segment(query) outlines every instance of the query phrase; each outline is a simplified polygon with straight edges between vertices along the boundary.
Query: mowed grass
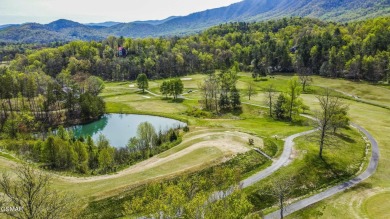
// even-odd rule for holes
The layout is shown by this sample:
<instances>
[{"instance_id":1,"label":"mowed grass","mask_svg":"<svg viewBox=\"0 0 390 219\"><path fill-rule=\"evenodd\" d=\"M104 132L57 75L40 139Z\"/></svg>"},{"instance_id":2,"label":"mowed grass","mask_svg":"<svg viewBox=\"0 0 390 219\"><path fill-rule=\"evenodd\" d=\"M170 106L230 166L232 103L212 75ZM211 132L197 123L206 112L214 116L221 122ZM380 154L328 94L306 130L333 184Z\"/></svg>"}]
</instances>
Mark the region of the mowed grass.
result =
<instances>
[{"instance_id":1,"label":"mowed grass","mask_svg":"<svg viewBox=\"0 0 390 219\"><path fill-rule=\"evenodd\" d=\"M100 199L119 194L134 186L161 179L171 177L177 174L190 171L190 172L202 169L209 165L216 164L219 162L218 158L222 159L223 153L218 148L212 147L206 147L197 149L181 157L158 166L135 173L122 176L117 178L113 178L84 183L80 182L77 184L59 179L54 180L54 187L60 190L69 192L75 194L82 199L88 198L92 200Z\"/></svg>"},{"instance_id":2,"label":"mowed grass","mask_svg":"<svg viewBox=\"0 0 390 219\"><path fill-rule=\"evenodd\" d=\"M368 198L363 204L363 210L365 214L368 218L377 219L379 214L381 218L390 218L390 210L389 212L390 206L390 192L384 192L379 194L378 194Z\"/></svg>"},{"instance_id":3,"label":"mowed grass","mask_svg":"<svg viewBox=\"0 0 390 219\"><path fill-rule=\"evenodd\" d=\"M290 216L292 218L350 218L367 217L366 212L373 212L372 218L386 218L387 213L383 215L383 211L376 211L373 205L368 204L363 208L362 203L378 190L390 188L390 137L387 133L390 133L390 111L379 107L346 99L350 109L349 113L352 121L364 127L374 135L380 145L381 153L379 168L375 175L359 186L337 195ZM150 96L150 98L141 99L139 94L129 88L129 83L108 83L106 89L102 96L107 98L108 112L140 113L161 115L188 120L191 126L213 127L224 129L237 129L266 138L276 135L281 138L310 128L303 126L296 126L281 122L276 122L266 117L267 110L261 110L257 107L243 106L244 110L239 119L213 120L198 119L186 116L184 111L192 107L198 107L197 101L184 100L180 105L184 107L179 109L171 101L147 94L142 96ZM325 86L347 94L358 96L358 99L378 105L390 106L390 91L386 88L365 83L357 83L339 79L330 79L318 77L314 77L314 81L308 90L317 93ZM265 97L262 93L271 83L278 92L286 90L287 81L291 78L291 75L277 75L260 79L254 83L250 73L239 73L238 87L241 91L242 102L247 102L260 105L265 105ZM190 80L183 81L185 90L197 90L199 82L208 75L192 75ZM302 94L305 104L309 106L313 111L318 109L318 102L313 94ZM249 83L253 83L258 93L248 101L244 91ZM162 80L150 84L150 91L159 94L159 85ZM202 94L198 91L184 95L188 98L199 99ZM337 159L344 159L343 153L339 153L341 157L333 157ZM299 165L304 165L304 161L300 161ZM360 148L357 155L361 156ZM148 102L152 104L141 105ZM387 199L385 194L382 199ZM175 112L174 116L170 111Z\"/></svg>"},{"instance_id":4,"label":"mowed grass","mask_svg":"<svg viewBox=\"0 0 390 219\"><path fill-rule=\"evenodd\" d=\"M290 164L282 168L269 177L248 188L246 191L252 201L255 205L257 210L262 210L266 214L278 209L272 205L277 205L277 200L269 196L265 193L275 179L282 176L285 179L292 179L294 183L289 188L291 194L286 198L293 199L316 193L320 190L353 177L360 169L361 164L364 163L366 145L361 135L353 129L349 129L340 131L333 140L331 144L326 147L323 152L323 159L319 159L318 133L300 137L296 139L292 155L293 159Z\"/></svg>"},{"instance_id":5,"label":"mowed grass","mask_svg":"<svg viewBox=\"0 0 390 219\"><path fill-rule=\"evenodd\" d=\"M339 79L333 79L318 77L313 77L313 85L315 86L328 87L333 89L353 96L359 100L378 105L388 107L390 107L390 90L388 86L385 87L376 85L369 84L368 82L356 82L347 80Z\"/></svg>"},{"instance_id":6,"label":"mowed grass","mask_svg":"<svg viewBox=\"0 0 390 219\"><path fill-rule=\"evenodd\" d=\"M184 91L192 90L196 91L184 95L195 100L186 100L175 102L160 96L155 96L147 93L143 94L135 88L128 85L134 85L134 82L107 83L105 89L101 95L105 100L107 104L107 111L111 113L127 113L148 114L164 116L173 118L188 122L190 126L190 131L188 137L214 130L220 130L239 131L249 133L265 139L277 139L278 142L286 136L311 129L311 127L306 125L299 125L276 121L268 117L268 110L260 108L256 106L243 105L243 113L239 115L235 114L228 114L216 119L209 119L195 118L186 114L186 111L195 107L199 107L198 100L202 94L197 90L199 83L208 75L195 75L187 76L192 80L184 80ZM222 152L213 146L208 148L201 148L163 165L140 172L121 177L90 182L82 183L74 183L57 179L55 181L54 187L64 191L77 194L85 200L91 200L116 195L137 185L156 180L175 176L185 171L197 171L219 162L225 156ZM276 75L271 78L267 77L254 82L250 73L239 73L238 87L241 91L242 102L250 102L256 104L263 105L265 99L261 92L272 83L278 92L286 90L287 82L291 77L290 75ZM249 83L254 83L259 94L254 96L251 101L246 101L245 90ZM159 95L159 86L163 80L149 82L149 90ZM179 152L181 148L186 148L187 146L180 145L158 156L167 156L166 154ZM372 108L379 111L384 109L367 105L362 103L355 103L370 107L365 112L359 112L362 119ZM314 95L307 95L303 98L308 101L307 105L315 104L315 99ZM7 169L8 165L1 161L0 164L0 169ZM198 133L192 133L193 130L197 131L199 128L205 130ZM363 125L360 120L357 120L358 124ZM300 165L306 165L302 160ZM318 88L313 86L312 90Z\"/></svg>"},{"instance_id":7,"label":"mowed grass","mask_svg":"<svg viewBox=\"0 0 390 219\"><path fill-rule=\"evenodd\" d=\"M381 193L381 191L390 189L390 116L390 110L375 106L350 100L345 100L345 103L349 105L349 114L352 121L360 125L369 131L375 138L378 142L380 150L380 157L378 169L374 175L357 186L342 193L331 197L327 199L295 213L287 218L352 218L367 218L366 212L372 212L371 218L388 218L386 212L383 216L383 211L377 211L375 208L369 209L376 206L370 205L363 207L363 203L367 200L374 194ZM304 102L310 105L313 109L318 108L318 102L314 95L303 95ZM356 84L356 89L359 89L360 84ZM389 196L386 200L390 200Z\"/></svg>"}]
</instances>

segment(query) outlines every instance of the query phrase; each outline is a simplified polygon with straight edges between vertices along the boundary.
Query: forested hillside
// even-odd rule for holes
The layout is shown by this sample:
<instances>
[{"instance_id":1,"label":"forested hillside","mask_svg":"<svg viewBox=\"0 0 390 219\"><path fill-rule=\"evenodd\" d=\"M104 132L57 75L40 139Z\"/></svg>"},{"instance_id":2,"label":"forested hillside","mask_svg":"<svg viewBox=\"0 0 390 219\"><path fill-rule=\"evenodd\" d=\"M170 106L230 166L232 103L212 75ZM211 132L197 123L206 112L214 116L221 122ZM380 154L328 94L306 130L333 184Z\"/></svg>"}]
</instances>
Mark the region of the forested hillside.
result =
<instances>
[{"instance_id":1,"label":"forested hillside","mask_svg":"<svg viewBox=\"0 0 390 219\"><path fill-rule=\"evenodd\" d=\"M345 22L356 21L381 16L386 16L390 15L390 4L389 0L312 0L246 0L224 7L194 13L186 16L172 17L158 21L139 21L127 23L118 23L108 22L108 24L86 25L61 19L46 25L36 24L25 24L18 26L13 26L0 30L0 41L7 42L48 43L55 41L68 42L74 40L101 40L111 35L118 37L121 36L137 38L167 36L181 36L196 33L213 26L229 22L265 21L266 20L279 19L285 17L306 17L317 18L327 21Z\"/></svg>"},{"instance_id":2,"label":"forested hillside","mask_svg":"<svg viewBox=\"0 0 390 219\"><path fill-rule=\"evenodd\" d=\"M390 43L390 17L347 24L328 23L313 19L294 18L258 23L231 23L211 28L200 34L184 37L135 39L110 37L100 42L88 42L76 41L57 48L50 48L18 55L11 63L10 70L25 72L44 72L49 75L55 77L61 73L73 75L80 73L95 75L107 80L133 80L141 73L146 73L149 78L162 78L178 76L199 72L211 72L217 69L226 69L236 66L243 71L252 71L255 77L276 72L289 72L296 71L301 74L315 74L330 77L345 77L357 80L361 79L373 81L387 81L389 71ZM127 57L117 57L117 46L123 46L127 51Z\"/></svg>"}]
</instances>

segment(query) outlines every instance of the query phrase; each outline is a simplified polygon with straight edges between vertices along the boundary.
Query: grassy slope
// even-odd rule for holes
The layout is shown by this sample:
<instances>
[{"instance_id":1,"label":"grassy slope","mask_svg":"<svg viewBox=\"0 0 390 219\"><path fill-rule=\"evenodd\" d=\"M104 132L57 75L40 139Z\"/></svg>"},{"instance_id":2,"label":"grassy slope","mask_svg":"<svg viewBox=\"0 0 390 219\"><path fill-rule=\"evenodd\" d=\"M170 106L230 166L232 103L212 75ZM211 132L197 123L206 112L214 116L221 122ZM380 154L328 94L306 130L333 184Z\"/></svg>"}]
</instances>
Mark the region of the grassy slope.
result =
<instances>
[{"instance_id":1,"label":"grassy slope","mask_svg":"<svg viewBox=\"0 0 390 219\"><path fill-rule=\"evenodd\" d=\"M357 123L365 128L375 137L379 144L380 148L380 160L377 172L370 178L358 186L307 208L292 215L288 218L336 218L340 217L347 218L388 218L388 212L379 209L382 207L386 207L390 198L389 190L390 190L390 130L390 110L375 106L353 101L347 101L350 108L349 112L353 122ZM390 91L384 87L374 86L364 83L359 83L355 84L344 80L334 80L321 78L316 78L314 84L324 85L332 87L344 92L358 95L360 99L377 102L379 104L387 106L390 105L389 95ZM304 98L306 104L313 106L317 104L315 98L311 95L305 95ZM379 202L381 206L372 205L372 200L386 200L386 202Z\"/></svg>"},{"instance_id":2,"label":"grassy slope","mask_svg":"<svg viewBox=\"0 0 390 219\"><path fill-rule=\"evenodd\" d=\"M186 115L186 110L198 105L197 100L185 100L181 103L178 103L148 94L142 94L133 89L129 89L129 83L108 83L106 88L102 95L107 102L108 112L115 112L149 114L167 116L189 122L192 130L195 127L212 127L221 129L238 130L254 134L264 138L269 138L275 134L283 138L289 135L309 129L309 127L295 126L282 122L276 122L266 117L266 111L261 110L257 107L245 105L243 107L243 113L238 121L234 115L228 116L222 120L202 119L191 117ZM135 185L138 182L162 175L167 176L182 168L175 169L175 161L171 165L163 166L141 173L117 179L83 184L60 183L56 182L56 187L67 191L78 192L81 196L93 198L99 195L111 195L117 192L112 188L122 188L131 184ZM367 128L382 143L378 136L374 134L375 127L371 129L364 125L367 121L365 115L369 115L369 111L373 110L377 112L390 113L387 110L361 103L351 102L351 112L353 120ZM196 163L189 163L199 168L203 168L208 165L207 163L201 167L197 164L221 156L220 151L205 148L194 152L188 156ZM274 78L256 82L255 85L259 91L264 90L271 83L275 85L276 89L280 91L286 88L286 81L292 76L284 75L278 75ZM191 89L195 91L184 96L193 99L198 99L200 94L197 90L197 84L205 75L193 75L191 81L184 81L185 91ZM239 89L245 89L248 82L252 81L249 73L241 73L238 85ZM261 94L254 96L251 101L244 99L248 98L242 94L242 101L262 105L264 105L264 96ZM306 104L312 106L315 101L314 95L304 95ZM158 94L158 88L161 81L155 81L150 84L150 90ZM343 88L346 82L341 80L332 81ZM385 116L382 116L378 113L379 118L376 118L385 125ZM0 169L6 169L9 164L0 163ZM320 83L322 79L316 78L314 83ZM187 164L188 159L183 159L183 165ZM314 86L314 90L319 89ZM174 148L171 150L178 150Z\"/></svg>"},{"instance_id":3,"label":"grassy slope","mask_svg":"<svg viewBox=\"0 0 390 219\"><path fill-rule=\"evenodd\" d=\"M277 134L283 138L293 133L301 132L309 129L309 127L301 126L295 126L282 122L276 122L266 117L262 111L259 111L258 107L246 106L242 107L244 112L240 118L230 114L221 120L209 119L201 119L185 115L187 110L198 106L197 100L185 100L182 102L172 102L161 97L148 94L143 94L129 87L129 82L126 83L108 83L102 95L107 102L107 107L109 112L118 112L160 115L174 118L189 122L191 130L189 136L194 129L201 127L208 129L215 128L232 131L236 130L249 133L254 134L260 137L267 138ZM195 171L204 168L212 163L218 163L226 155L216 148L212 147L195 150L187 155L172 162L150 169L146 171L132 174L117 178L91 182L81 183L66 182L59 179L54 179L54 187L66 191L73 192L84 198L91 199L98 197L114 195L130 186L159 178L167 177L187 170ZM205 75L194 75L190 81L184 81L185 90L191 89L196 90L198 84ZM149 84L151 91L158 93L159 84L163 81L154 81ZM0 169L7 170L11 170L5 159L0 157ZM184 148L186 146L180 145L158 156L164 157L167 154L175 152L180 148ZM194 91L191 95L196 98L199 92ZM185 135L183 141L188 137Z\"/></svg>"}]
</instances>

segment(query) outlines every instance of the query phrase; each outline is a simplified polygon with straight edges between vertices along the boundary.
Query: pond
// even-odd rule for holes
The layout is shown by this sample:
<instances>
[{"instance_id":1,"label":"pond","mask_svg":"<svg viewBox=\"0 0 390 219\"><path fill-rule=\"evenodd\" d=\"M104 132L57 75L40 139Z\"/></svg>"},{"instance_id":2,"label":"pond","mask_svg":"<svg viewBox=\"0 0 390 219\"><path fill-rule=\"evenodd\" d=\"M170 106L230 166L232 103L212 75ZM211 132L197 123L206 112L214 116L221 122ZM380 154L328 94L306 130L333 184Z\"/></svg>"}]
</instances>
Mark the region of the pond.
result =
<instances>
[{"instance_id":1,"label":"pond","mask_svg":"<svg viewBox=\"0 0 390 219\"><path fill-rule=\"evenodd\" d=\"M86 136L90 135L93 139L96 142L100 134L102 134L109 140L111 145L115 147L125 147L127 144L129 139L136 136L137 130L138 125L144 122L148 122L152 124L156 131L156 132L169 130L171 128L184 127L188 124L176 120L162 117L146 115L124 114L105 114L100 120L90 123L71 127L70 129L74 131L76 137L82 136Z\"/></svg>"}]
</instances>

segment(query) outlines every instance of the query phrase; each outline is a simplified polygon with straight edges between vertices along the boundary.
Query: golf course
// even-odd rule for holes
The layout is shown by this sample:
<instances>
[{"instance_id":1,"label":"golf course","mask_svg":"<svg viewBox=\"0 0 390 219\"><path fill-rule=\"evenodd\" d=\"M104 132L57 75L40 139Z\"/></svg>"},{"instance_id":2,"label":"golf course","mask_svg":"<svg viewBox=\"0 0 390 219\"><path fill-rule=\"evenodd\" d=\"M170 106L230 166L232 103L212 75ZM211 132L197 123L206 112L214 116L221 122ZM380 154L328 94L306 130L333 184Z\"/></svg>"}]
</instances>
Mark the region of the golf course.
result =
<instances>
[{"instance_id":1,"label":"golf course","mask_svg":"<svg viewBox=\"0 0 390 219\"><path fill-rule=\"evenodd\" d=\"M289 203L305 198L352 178L363 172L367 166L371 155L371 147L364 139L364 135L354 128L342 131L335 146L325 148L326 165L312 159L319 153L315 138L316 132L314 122L310 119L303 117L299 123L292 123L274 120L268 116L265 89L272 83L277 92L283 92L292 75L276 75L254 82L249 73L239 73L237 85L242 97L242 114L226 114L221 117L194 116L193 111L199 108L201 96L199 85L208 75L198 74L183 78L184 92L178 100L164 97L159 90L162 80L150 80L148 90L144 93L137 88L134 82L108 82L100 96L104 98L108 113L139 114L153 115L171 118L187 123L190 131L183 134L182 141L176 146L162 153L111 174L94 176L77 176L53 172L53 188L75 194L85 206L91 201L101 205L114 197L123 197L130 190L149 183L172 179L179 176L198 172L217 165L222 165L230 160L257 149L271 156L271 161L259 153L255 153L264 161L243 175L243 180L263 171L270 167L281 159L287 136L312 130L303 136L296 136L295 142L282 165L271 171L268 177L259 178L248 185L244 190L249 196L255 193L274 179L282 175L299 175L301 171L307 171L307 178L314 187L303 189L310 192L306 194L296 194ZM390 91L385 87L337 79L313 77L313 81L307 92L301 95L305 105L311 106L304 113L314 115L319 108L317 97L324 87L332 89L349 107L348 113L351 121L363 127L378 141L380 152L379 166L375 174L360 184L292 214L287 217L294 218L331 218L340 216L354 218L386 218L385 206L373 205L379 201L385 205L390 189L387 164L389 141L387 125L390 117ZM10 172L20 160L2 151L0 159L0 167L2 171ZM253 83L258 93L249 100L244 91L249 83ZM322 169L324 176L329 168L338 173L334 176L325 177L318 180L315 171ZM278 209L271 203L257 209L264 215ZM264 141L274 141L277 146L276 151L270 150ZM311 173L309 170L313 164L317 165ZM253 143L249 146L248 139L252 139Z\"/></svg>"}]
</instances>

